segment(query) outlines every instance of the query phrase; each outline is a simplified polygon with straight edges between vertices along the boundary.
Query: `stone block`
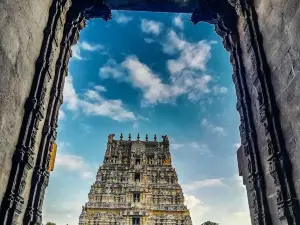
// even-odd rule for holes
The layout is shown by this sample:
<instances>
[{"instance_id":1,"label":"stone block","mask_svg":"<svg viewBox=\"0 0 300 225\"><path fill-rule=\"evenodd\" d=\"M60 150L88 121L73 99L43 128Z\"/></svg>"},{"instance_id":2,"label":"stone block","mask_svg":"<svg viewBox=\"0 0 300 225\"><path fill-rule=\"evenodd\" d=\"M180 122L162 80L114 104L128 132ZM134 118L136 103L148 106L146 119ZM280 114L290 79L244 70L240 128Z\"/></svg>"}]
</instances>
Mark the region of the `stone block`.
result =
<instances>
[{"instance_id":1,"label":"stone block","mask_svg":"<svg viewBox=\"0 0 300 225\"><path fill-rule=\"evenodd\" d=\"M298 0L288 0L285 5L283 9L284 15L283 13L284 19L284 23L286 27L288 27L290 22L291 22L293 18L299 9L300 7L300 1Z\"/></svg>"},{"instance_id":2,"label":"stone block","mask_svg":"<svg viewBox=\"0 0 300 225\"><path fill-rule=\"evenodd\" d=\"M299 8L297 12L293 17L293 18L289 24L288 27L288 32L290 43L297 41L299 42L300 38L300 20L300 11Z\"/></svg>"}]
</instances>

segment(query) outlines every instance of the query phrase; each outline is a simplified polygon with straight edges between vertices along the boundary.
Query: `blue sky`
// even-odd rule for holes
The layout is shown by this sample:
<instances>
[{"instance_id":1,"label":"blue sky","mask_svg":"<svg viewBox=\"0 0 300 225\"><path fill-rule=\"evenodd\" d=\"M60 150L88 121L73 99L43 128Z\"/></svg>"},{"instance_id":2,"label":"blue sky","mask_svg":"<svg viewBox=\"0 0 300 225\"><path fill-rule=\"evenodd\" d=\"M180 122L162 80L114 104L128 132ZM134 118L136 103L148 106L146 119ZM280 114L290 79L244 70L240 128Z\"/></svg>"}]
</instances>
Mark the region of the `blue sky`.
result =
<instances>
[{"instance_id":1,"label":"blue sky","mask_svg":"<svg viewBox=\"0 0 300 225\"><path fill-rule=\"evenodd\" d=\"M106 22L99 20L89 21L85 29L81 32L78 44L73 47L73 56L69 65L69 74L66 80L64 90L64 103L60 110L58 134L58 150L55 168L51 175L44 205L44 222L51 221L61 225L67 224L72 225L78 224L78 218L81 210L81 206L85 204L90 187L95 179L96 173L103 160L108 134L115 133L117 139L122 131L126 139L130 132L134 140L139 132L143 140L147 133L152 140L155 133L159 138L166 133L171 141L172 159L185 195L186 203L191 210L193 225L199 225L208 219L224 225L250 224L245 189L237 172L236 151L240 142L238 131L239 117L235 108L236 99L233 83L231 78L232 70L229 60L229 55L222 46L222 40L215 34L213 26L206 24L193 25L189 20L189 15L136 12L113 12L113 20Z\"/></svg>"}]
</instances>

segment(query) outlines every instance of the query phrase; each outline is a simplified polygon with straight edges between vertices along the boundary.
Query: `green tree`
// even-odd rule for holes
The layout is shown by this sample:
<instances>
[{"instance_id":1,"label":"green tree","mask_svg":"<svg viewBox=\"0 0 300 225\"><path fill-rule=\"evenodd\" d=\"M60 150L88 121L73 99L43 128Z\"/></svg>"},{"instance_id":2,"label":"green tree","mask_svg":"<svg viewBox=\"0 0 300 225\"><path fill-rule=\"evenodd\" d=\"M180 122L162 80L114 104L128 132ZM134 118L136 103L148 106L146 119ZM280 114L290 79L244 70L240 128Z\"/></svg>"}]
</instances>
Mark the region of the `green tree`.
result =
<instances>
[{"instance_id":1,"label":"green tree","mask_svg":"<svg viewBox=\"0 0 300 225\"><path fill-rule=\"evenodd\" d=\"M214 222L208 221L205 222L201 225L219 225L219 224Z\"/></svg>"},{"instance_id":2,"label":"green tree","mask_svg":"<svg viewBox=\"0 0 300 225\"><path fill-rule=\"evenodd\" d=\"M56 223L51 222L47 222L46 225L56 225Z\"/></svg>"}]
</instances>

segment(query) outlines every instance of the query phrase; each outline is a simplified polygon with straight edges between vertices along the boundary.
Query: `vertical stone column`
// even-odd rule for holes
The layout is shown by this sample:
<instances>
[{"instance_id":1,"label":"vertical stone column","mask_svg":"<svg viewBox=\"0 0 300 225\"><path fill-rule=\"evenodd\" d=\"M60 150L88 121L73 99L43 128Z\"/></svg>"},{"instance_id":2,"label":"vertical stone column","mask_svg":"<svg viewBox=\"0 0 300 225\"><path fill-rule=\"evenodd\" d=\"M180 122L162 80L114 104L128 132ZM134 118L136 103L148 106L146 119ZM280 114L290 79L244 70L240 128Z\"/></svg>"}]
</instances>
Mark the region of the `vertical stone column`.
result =
<instances>
[{"instance_id":1,"label":"vertical stone column","mask_svg":"<svg viewBox=\"0 0 300 225\"><path fill-rule=\"evenodd\" d=\"M32 178L29 198L23 224L42 224L42 207L45 191L49 181L49 176L48 167L50 156L51 147L56 138L56 132L59 108L63 101L63 96L62 96L64 84L65 76L67 76L68 71L67 69L69 60L72 54L70 46L75 45L79 37L79 31L84 27L84 19L77 13L72 11L72 6L70 10L70 2L66 1L61 7L59 10L61 15L58 21L58 24L55 30L56 34L55 36L59 37L55 44L59 47L59 54L54 65L54 79L51 90L49 93L49 101L44 125L42 131L42 135L38 151L37 158Z\"/></svg>"},{"instance_id":2,"label":"vertical stone column","mask_svg":"<svg viewBox=\"0 0 300 225\"><path fill-rule=\"evenodd\" d=\"M24 106L30 92L34 76L35 66L35 62L39 56L41 49L43 38L43 31L47 25L49 8L53 0L35 1L36 0L20 1L12 0L10 1L0 1L0 68L1 72L0 81L0 135L1 139L0 144L0 203L1 207L7 207L2 205L7 203L4 199L5 192L9 186L9 175L16 166L15 162L17 157L13 156L20 136L24 131L23 118L27 111ZM16 199L16 194L11 197Z\"/></svg>"},{"instance_id":3,"label":"vertical stone column","mask_svg":"<svg viewBox=\"0 0 300 225\"><path fill-rule=\"evenodd\" d=\"M295 188L295 182L291 175L292 167L282 131L283 124L279 119L279 113L280 109L277 104L272 81L272 75L265 53L263 46L264 40L259 29L257 14L253 2L241 0L240 2L243 19L240 31L243 36L243 58L248 61L245 65L247 72L247 79L248 87L251 87L251 100L253 104L252 109L254 116L255 129L259 137L257 142L259 149L258 155L261 159L265 184L262 188L266 189L266 196L274 196L268 198L271 219L270 224L296 224L300 223L299 212L299 203ZM256 195L251 198L255 199ZM288 117L288 113L284 116Z\"/></svg>"},{"instance_id":4,"label":"vertical stone column","mask_svg":"<svg viewBox=\"0 0 300 225\"><path fill-rule=\"evenodd\" d=\"M34 74L29 95L25 103L25 107L21 129L19 134L18 141L12 160L11 170L5 194L1 203L0 216L0 224L21 224L23 213L24 215L24 205L26 205L30 188L30 180L32 172L32 169L35 163L37 151L42 134L41 130L45 121L45 114L48 104L50 89L48 88L52 85L53 79L53 63L58 54L55 44L59 38L55 30L58 25L58 20L60 16L60 12L59 8L67 1L63 0L56 0L51 3L48 20L44 33L45 34L40 37L42 40L38 58L36 62ZM40 5L43 14L49 9L47 5ZM37 6L39 3L34 2L31 6ZM32 14L38 14L38 11L33 10ZM33 22L33 26L36 26L35 22ZM37 31L36 35L40 33ZM34 45L32 42L30 45ZM40 23L41 21L36 22Z\"/></svg>"}]
</instances>

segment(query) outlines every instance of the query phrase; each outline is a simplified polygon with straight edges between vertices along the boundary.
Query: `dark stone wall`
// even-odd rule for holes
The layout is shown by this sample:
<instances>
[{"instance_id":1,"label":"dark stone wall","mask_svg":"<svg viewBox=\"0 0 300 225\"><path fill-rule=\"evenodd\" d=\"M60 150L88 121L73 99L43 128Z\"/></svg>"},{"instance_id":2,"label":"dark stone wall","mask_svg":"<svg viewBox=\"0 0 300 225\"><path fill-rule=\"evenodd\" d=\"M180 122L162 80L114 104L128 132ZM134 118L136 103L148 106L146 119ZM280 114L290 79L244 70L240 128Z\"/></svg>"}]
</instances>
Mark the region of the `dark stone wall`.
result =
<instances>
[{"instance_id":1,"label":"dark stone wall","mask_svg":"<svg viewBox=\"0 0 300 225\"><path fill-rule=\"evenodd\" d=\"M280 123L286 151L291 162L292 170L291 174L295 187L296 194L299 200L300 194L300 153L299 149L300 139L300 55L300 0L255 0L255 6L258 16L259 26L263 39L263 45L268 63L270 68L271 80L277 105L279 112L279 116L277 119ZM276 198L274 194L274 188L269 190L268 197L272 203L271 210L276 217L276 203ZM267 183L273 183L270 176L266 175ZM278 222L273 224L280 224Z\"/></svg>"},{"instance_id":2,"label":"dark stone wall","mask_svg":"<svg viewBox=\"0 0 300 225\"><path fill-rule=\"evenodd\" d=\"M258 31L260 36L258 38L264 52L268 68L261 67L262 74L261 77L265 77L270 88L267 92L271 93L269 101L264 95L262 101L264 106L269 107L270 105L268 101L274 102L276 107L271 109L275 119L273 124L278 124L277 128L272 127L269 121L266 128L275 135L270 139L270 135L266 131L265 123L261 121L261 112L259 98L259 94L263 88L261 84L257 85L257 81L255 75L260 69L259 60L255 52L254 43L253 38L248 38L252 35L249 31L249 21L245 18L239 18L239 31L245 71L247 78L247 85L251 98L249 102L251 106L256 136L256 140L264 184L265 185L257 189L263 189L266 193L270 224L276 225L287 224L291 224L291 222L286 222L284 218L279 215L278 208L281 204L278 189L282 190L288 187L296 192L293 196L296 200L296 206L300 195L300 154L299 150L300 136L300 76L300 7L300 0L254 0L254 8L256 15L251 18L255 20L257 15ZM251 178L249 176L247 159L245 158L244 149L240 148L238 151L239 171L243 178L248 191L249 203L250 211L253 224L256 224L253 219L257 213L254 213L253 198L249 191ZM283 163L277 167L278 171L272 174L270 152L272 145L278 151L280 155L287 155L282 162L280 158L276 159ZM285 180L283 171L293 178L289 181ZM278 177L273 177L276 173L283 178L278 182ZM273 141L271 146L268 146L268 139ZM277 142L274 136L278 135Z\"/></svg>"},{"instance_id":3,"label":"dark stone wall","mask_svg":"<svg viewBox=\"0 0 300 225\"><path fill-rule=\"evenodd\" d=\"M300 57L300 0L256 0L255 5L258 15L260 31L263 37L263 44L266 54L267 59L271 72L271 79L280 116L278 119L280 121L285 142L285 146L292 164L293 170L292 174L296 188L297 196L300 196L300 153L299 149L300 139Z\"/></svg>"},{"instance_id":4,"label":"dark stone wall","mask_svg":"<svg viewBox=\"0 0 300 225\"><path fill-rule=\"evenodd\" d=\"M24 112L24 105L30 90L35 69L35 61L39 55L43 38L43 31L46 25L48 18L48 13L51 0L0 0L0 69L1 73L0 78L0 165L0 205L4 194L8 180L12 162L12 156L15 150L19 134Z\"/></svg>"}]
</instances>

